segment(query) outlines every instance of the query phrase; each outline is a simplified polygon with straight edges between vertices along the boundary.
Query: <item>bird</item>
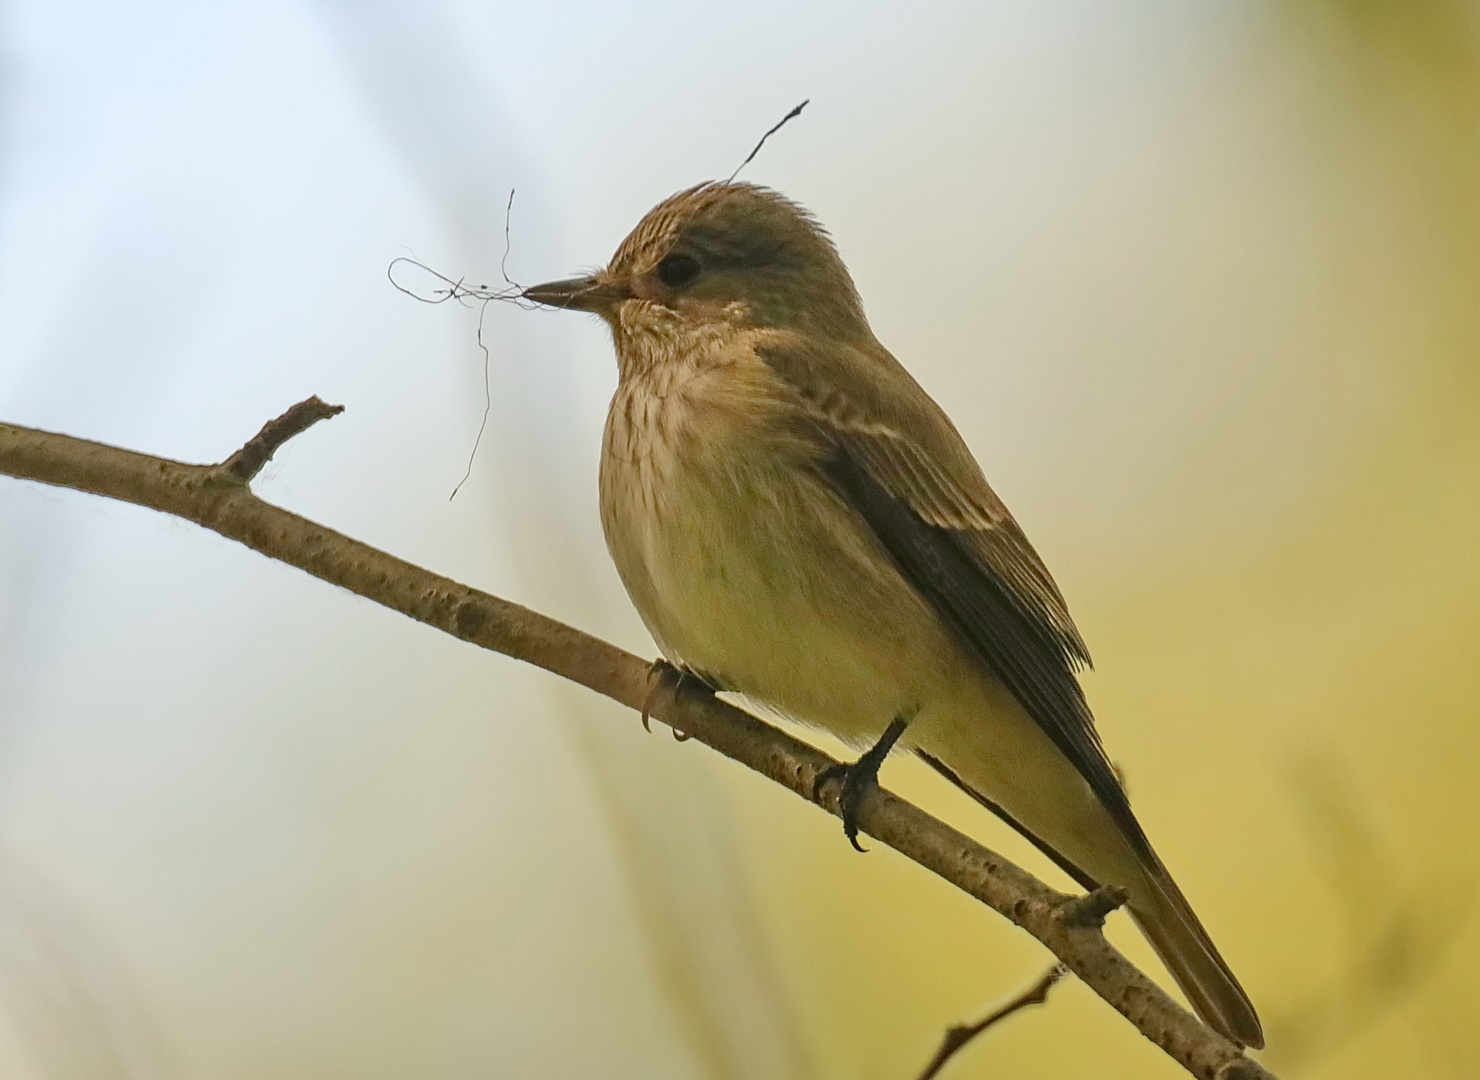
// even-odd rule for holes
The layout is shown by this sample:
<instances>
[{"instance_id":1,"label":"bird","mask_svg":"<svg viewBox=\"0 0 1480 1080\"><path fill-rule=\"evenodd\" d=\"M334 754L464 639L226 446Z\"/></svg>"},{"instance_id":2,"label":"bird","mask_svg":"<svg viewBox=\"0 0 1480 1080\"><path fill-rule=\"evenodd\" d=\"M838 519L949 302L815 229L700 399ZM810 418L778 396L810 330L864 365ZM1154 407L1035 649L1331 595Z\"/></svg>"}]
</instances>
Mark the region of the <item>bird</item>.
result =
<instances>
[{"instance_id":1,"label":"bird","mask_svg":"<svg viewBox=\"0 0 1480 1080\"><path fill-rule=\"evenodd\" d=\"M911 750L1022 834L1086 889L1122 887L1130 914L1203 1021L1240 1046L1264 1046L1255 1008L1146 837L1097 732L1077 675L1091 660L1057 585L944 411L874 336L850 273L829 234L809 211L771 188L732 180L703 182L669 197L650 210L597 272L526 288L522 298L547 307L595 313L610 329L619 372L602 439L599 482L601 525L618 574L670 670L867 749L857 761L818 781L840 779L845 833L857 847L857 808L891 750Z\"/></svg>"}]
</instances>

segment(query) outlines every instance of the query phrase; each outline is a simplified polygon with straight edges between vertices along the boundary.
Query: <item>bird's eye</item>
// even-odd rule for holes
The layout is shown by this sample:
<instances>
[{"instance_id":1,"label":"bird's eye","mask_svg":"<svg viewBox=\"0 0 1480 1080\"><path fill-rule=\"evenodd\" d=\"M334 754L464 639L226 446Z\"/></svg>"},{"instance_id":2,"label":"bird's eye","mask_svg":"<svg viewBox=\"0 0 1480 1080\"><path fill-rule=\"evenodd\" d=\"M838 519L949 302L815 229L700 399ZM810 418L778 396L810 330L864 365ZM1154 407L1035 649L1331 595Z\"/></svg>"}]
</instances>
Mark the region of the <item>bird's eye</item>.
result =
<instances>
[{"instance_id":1,"label":"bird's eye","mask_svg":"<svg viewBox=\"0 0 1480 1080\"><path fill-rule=\"evenodd\" d=\"M688 284L695 280L701 271L700 263L693 257L681 254L674 254L666 257L658 264L657 274L663 284L671 288L679 288Z\"/></svg>"}]
</instances>

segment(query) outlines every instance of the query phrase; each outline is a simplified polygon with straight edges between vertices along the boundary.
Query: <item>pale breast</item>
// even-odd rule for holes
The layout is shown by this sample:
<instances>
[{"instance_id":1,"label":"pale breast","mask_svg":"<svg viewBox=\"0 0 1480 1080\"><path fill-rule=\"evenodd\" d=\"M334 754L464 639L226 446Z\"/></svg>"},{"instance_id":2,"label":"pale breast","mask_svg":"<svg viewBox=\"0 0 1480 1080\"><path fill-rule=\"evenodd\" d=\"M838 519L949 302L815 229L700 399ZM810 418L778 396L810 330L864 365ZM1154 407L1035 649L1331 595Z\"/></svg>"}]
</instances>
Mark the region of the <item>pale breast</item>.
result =
<instances>
[{"instance_id":1,"label":"pale breast","mask_svg":"<svg viewBox=\"0 0 1480 1080\"><path fill-rule=\"evenodd\" d=\"M859 521L825 485L808 460L817 451L789 427L785 404L767 385L768 374L758 362L753 370L679 369L624 380L613 401L605 436L601 476L602 519L609 548L629 594L666 657L797 718L862 741L876 736L891 718L919 706L923 687L940 674L918 660L941 629ZM934 656L951 651L942 643Z\"/></svg>"}]
</instances>

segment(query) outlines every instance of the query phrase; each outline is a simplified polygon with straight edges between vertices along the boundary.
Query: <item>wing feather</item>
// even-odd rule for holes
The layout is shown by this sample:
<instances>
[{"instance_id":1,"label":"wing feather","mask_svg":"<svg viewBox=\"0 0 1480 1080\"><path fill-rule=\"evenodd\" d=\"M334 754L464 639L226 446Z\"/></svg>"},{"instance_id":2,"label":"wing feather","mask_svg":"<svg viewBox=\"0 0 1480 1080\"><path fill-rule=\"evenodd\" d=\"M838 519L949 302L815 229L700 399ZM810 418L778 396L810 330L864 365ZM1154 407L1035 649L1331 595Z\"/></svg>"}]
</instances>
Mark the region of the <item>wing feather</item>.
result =
<instances>
[{"instance_id":1,"label":"wing feather","mask_svg":"<svg viewBox=\"0 0 1480 1080\"><path fill-rule=\"evenodd\" d=\"M950 420L891 356L878 345L821 349L795 336L778 334L757 346L757 353L796 395L801 412L824 451L817 464L829 483L863 520L902 572L974 656L1002 681L1083 776L1136 849L1158 866L1101 743L1075 672L1091 661L1057 586L1006 507L993 492Z\"/></svg>"}]
</instances>

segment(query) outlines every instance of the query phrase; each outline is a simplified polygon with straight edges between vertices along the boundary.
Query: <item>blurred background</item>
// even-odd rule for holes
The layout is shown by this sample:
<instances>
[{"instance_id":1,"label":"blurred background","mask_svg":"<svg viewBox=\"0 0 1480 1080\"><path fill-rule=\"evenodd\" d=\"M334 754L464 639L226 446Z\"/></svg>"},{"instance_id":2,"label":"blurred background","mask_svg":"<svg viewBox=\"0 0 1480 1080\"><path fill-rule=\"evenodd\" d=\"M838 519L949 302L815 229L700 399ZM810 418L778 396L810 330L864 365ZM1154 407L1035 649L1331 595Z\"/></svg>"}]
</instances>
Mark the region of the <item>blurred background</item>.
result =
<instances>
[{"instance_id":1,"label":"blurred background","mask_svg":"<svg viewBox=\"0 0 1480 1080\"><path fill-rule=\"evenodd\" d=\"M1098 663L1085 685L1143 822L1267 1020L1270 1065L1286 1077L1465 1077L1476 1059L1480 609L1480 7L1460 0L918 4L479 3L474 0L0 3L0 417L190 461L219 461L287 405L314 392L348 410L289 444L255 486L267 498L397 554L652 654L604 554L594 500L600 428L616 372L597 321L497 304L479 309L417 304L385 280L391 259L412 254L454 278L500 284L509 197L507 273L530 283L603 262L644 211L673 190L729 172L791 105L812 100L743 174L801 200L834 232L879 335L952 415L1061 583ZM913 1080L943 1032L1035 980L1048 958L1025 934L885 848L855 856L832 819L696 744L643 734L634 716L535 670L472 649L186 524L120 504L0 478L0 1075L22 1079L624 1077ZM1181 1070L1072 981L950 1064L949 1077L1178 1077ZM1046 862L914 762L894 760L884 781L1062 886ZM1122 915L1112 936L1162 976ZM456 498L486 403L488 427Z\"/></svg>"}]
</instances>

